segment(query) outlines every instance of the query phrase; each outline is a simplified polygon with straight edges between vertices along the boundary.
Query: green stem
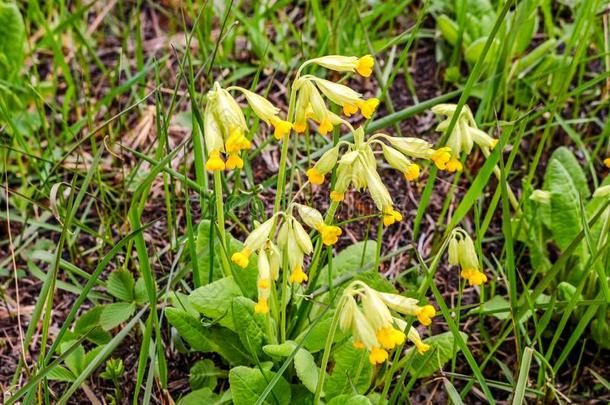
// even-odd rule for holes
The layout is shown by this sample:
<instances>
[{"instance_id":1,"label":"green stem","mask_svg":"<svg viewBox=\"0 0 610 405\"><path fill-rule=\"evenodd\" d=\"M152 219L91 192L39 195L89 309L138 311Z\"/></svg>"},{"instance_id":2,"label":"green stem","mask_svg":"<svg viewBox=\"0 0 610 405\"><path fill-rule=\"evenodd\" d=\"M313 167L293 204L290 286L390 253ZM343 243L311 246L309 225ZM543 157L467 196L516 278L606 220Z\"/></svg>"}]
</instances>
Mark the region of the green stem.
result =
<instances>
[{"instance_id":1,"label":"green stem","mask_svg":"<svg viewBox=\"0 0 610 405\"><path fill-rule=\"evenodd\" d=\"M221 260L223 274L226 278L232 275L232 270L228 258L229 251L227 250L224 213L224 206L221 175L220 171L214 171L214 184L216 208L217 226L219 234L219 237L222 249Z\"/></svg>"},{"instance_id":2,"label":"green stem","mask_svg":"<svg viewBox=\"0 0 610 405\"><path fill-rule=\"evenodd\" d=\"M330 355L332 345L338 324L343 304L343 300L341 300L338 305L333 316L330 328L329 333L326 340L324 353L321 364L320 369L316 391L314 397L314 405L319 404L320 398L322 391L326 374L326 369Z\"/></svg>"}]
</instances>

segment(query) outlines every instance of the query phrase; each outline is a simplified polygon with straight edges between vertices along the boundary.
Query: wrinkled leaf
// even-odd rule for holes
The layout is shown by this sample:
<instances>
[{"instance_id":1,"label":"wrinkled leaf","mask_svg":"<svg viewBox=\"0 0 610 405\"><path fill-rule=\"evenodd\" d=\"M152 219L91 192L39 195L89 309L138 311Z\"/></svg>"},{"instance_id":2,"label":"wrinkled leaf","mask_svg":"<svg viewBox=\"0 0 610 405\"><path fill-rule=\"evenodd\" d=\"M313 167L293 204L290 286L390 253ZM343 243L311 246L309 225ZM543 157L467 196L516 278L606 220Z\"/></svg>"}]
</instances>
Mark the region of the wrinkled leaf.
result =
<instances>
[{"instance_id":1,"label":"wrinkled leaf","mask_svg":"<svg viewBox=\"0 0 610 405\"><path fill-rule=\"evenodd\" d=\"M235 405L246 405L255 404L258 399L267 386L269 381L274 377L275 373L266 370L264 374L258 369L240 366L230 370L229 375L229 381ZM291 394L290 384L282 377L281 377L263 403L271 405L280 404L290 404ZM277 402L273 399L277 399Z\"/></svg>"},{"instance_id":2,"label":"wrinkled leaf","mask_svg":"<svg viewBox=\"0 0 610 405\"><path fill-rule=\"evenodd\" d=\"M124 302L119 302L115 303L109 304L103 306L103 309L100 315L100 323L101 327L105 330L110 330L116 327L131 317L135 311L135 303L131 302L130 303Z\"/></svg>"}]
</instances>

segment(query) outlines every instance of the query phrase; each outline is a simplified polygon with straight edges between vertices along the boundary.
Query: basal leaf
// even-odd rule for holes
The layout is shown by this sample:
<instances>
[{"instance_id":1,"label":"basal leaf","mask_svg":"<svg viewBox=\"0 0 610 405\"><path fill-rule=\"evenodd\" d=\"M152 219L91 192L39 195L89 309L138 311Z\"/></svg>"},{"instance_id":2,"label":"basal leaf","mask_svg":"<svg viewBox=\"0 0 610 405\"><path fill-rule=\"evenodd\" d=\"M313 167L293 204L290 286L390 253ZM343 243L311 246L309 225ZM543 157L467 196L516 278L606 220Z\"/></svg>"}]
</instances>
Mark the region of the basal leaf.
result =
<instances>
[{"instance_id":1,"label":"basal leaf","mask_svg":"<svg viewBox=\"0 0 610 405\"><path fill-rule=\"evenodd\" d=\"M234 331L236 330L233 322L231 310L231 305L233 298L241 296L241 292L238 286L232 277L227 277L213 282L197 289L192 292L189 297L189 301L194 308L212 321L218 321L219 324L228 328Z\"/></svg>"},{"instance_id":2,"label":"basal leaf","mask_svg":"<svg viewBox=\"0 0 610 405\"><path fill-rule=\"evenodd\" d=\"M305 387L313 393L315 393L319 375L319 370L315 362L313 355L305 349L300 348L294 358L294 364L297 375Z\"/></svg>"},{"instance_id":3,"label":"basal leaf","mask_svg":"<svg viewBox=\"0 0 610 405\"><path fill-rule=\"evenodd\" d=\"M215 389L217 384L218 378L226 377L226 372L217 368L212 360L207 359L197 361L191 368L189 375L189 384L193 390L197 390L203 388Z\"/></svg>"},{"instance_id":4,"label":"basal leaf","mask_svg":"<svg viewBox=\"0 0 610 405\"><path fill-rule=\"evenodd\" d=\"M23 53L25 41L25 30L22 16L16 4L0 2L0 38L3 38L0 42L0 80L12 80L23 66Z\"/></svg>"},{"instance_id":5,"label":"basal leaf","mask_svg":"<svg viewBox=\"0 0 610 405\"><path fill-rule=\"evenodd\" d=\"M440 369L452 358L458 353L454 353L454 335L450 332L445 332L422 340L427 344L431 346L430 350L421 356L414 347L411 347L400 362L399 367L407 363L412 356L416 357L411 361L409 370L410 374L420 378L430 376ZM467 341L468 335L462 332L460 332L464 341ZM455 345L456 351L460 349Z\"/></svg>"},{"instance_id":6,"label":"basal leaf","mask_svg":"<svg viewBox=\"0 0 610 405\"><path fill-rule=\"evenodd\" d=\"M360 392L365 392L368 388L370 384L372 375L372 368L368 358L367 351L356 349L351 342L347 342L335 350L332 356L334 360L334 366L331 375L326 379L325 392L327 397L331 398L344 393L353 392L353 386ZM359 371L359 377L356 382L356 376Z\"/></svg>"},{"instance_id":7,"label":"basal leaf","mask_svg":"<svg viewBox=\"0 0 610 405\"><path fill-rule=\"evenodd\" d=\"M229 381L235 405L248 405L255 404L270 380L274 377L275 373L266 370L264 374L258 369L240 366L230 370L229 375ZM291 399L291 392L290 385L282 376L263 403L271 405L279 405L289 404Z\"/></svg>"},{"instance_id":8,"label":"basal leaf","mask_svg":"<svg viewBox=\"0 0 610 405\"><path fill-rule=\"evenodd\" d=\"M245 297L235 297L232 303L232 313L234 325L240 325L237 329L238 336L246 349L252 349L258 356L264 343L267 339L265 329L265 319L264 315L255 313L254 309L255 303L251 300Z\"/></svg>"}]
</instances>

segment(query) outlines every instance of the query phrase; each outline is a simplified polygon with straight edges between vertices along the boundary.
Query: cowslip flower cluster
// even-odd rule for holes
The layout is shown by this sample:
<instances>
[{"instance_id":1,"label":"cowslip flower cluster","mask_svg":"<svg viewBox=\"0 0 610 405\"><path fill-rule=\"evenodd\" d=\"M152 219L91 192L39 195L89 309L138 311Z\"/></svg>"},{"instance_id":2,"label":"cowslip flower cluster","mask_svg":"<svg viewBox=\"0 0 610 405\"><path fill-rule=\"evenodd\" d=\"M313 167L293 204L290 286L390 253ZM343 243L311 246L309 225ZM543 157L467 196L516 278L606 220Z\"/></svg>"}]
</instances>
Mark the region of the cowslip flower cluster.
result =
<instances>
[{"instance_id":1,"label":"cowslip flower cluster","mask_svg":"<svg viewBox=\"0 0 610 405\"><path fill-rule=\"evenodd\" d=\"M295 115L293 129L298 133L304 132L307 128L307 120L311 119L318 124L318 133L325 135L333 130L334 126L344 124L349 125L345 120L328 109L323 95L332 102L342 107L343 113L347 118L360 111L363 117L370 119L380 103L377 98L364 99L361 94L347 86L311 75L304 75L296 80L294 84L296 95ZM369 55L360 58L332 55L314 59L303 64L301 69L309 64L317 64L328 69L343 72L357 72L365 77L370 76L374 63L373 58Z\"/></svg>"},{"instance_id":2,"label":"cowslip flower cluster","mask_svg":"<svg viewBox=\"0 0 610 405\"><path fill-rule=\"evenodd\" d=\"M250 107L259 118L275 128L274 133L275 137L279 139L285 136L291 129L291 124L287 121L281 119L279 115L279 109L263 97L253 92L240 87L234 86L224 89L216 82L207 94L208 100L204 114L204 135L207 154L206 170L211 171L220 171L225 169L242 169L243 161L240 155L241 151L250 149L251 141L245 136L248 129L242 109L229 92L231 90L236 90L243 93ZM226 163L222 158L221 153L227 153Z\"/></svg>"},{"instance_id":3,"label":"cowslip flower cluster","mask_svg":"<svg viewBox=\"0 0 610 405\"><path fill-rule=\"evenodd\" d=\"M481 269L473 241L467 233L462 228L457 228L452 231L449 239L448 256L449 264L461 266L461 276L468 281L471 286L477 286L487 282L487 277Z\"/></svg>"},{"instance_id":4,"label":"cowslip flower cluster","mask_svg":"<svg viewBox=\"0 0 610 405\"><path fill-rule=\"evenodd\" d=\"M366 348L369 352L369 361L375 365L385 362L389 356L388 351L404 343L407 338L415 345L418 352L422 354L429 350L430 346L424 343L416 329L411 326L405 335L404 331L408 325L403 319L393 316L391 310L406 315L416 316L422 325L429 325L436 312L432 305L418 306L418 300L401 296L396 294L385 293L374 290L362 281L353 281L345 290L338 308L340 312L339 325L342 330L352 332L354 347L362 349ZM357 302L357 298L362 303L362 310Z\"/></svg>"},{"instance_id":5,"label":"cowslip flower cluster","mask_svg":"<svg viewBox=\"0 0 610 405\"><path fill-rule=\"evenodd\" d=\"M334 245L337 241L342 232L339 227L326 224L320 212L313 208L299 204L292 204L286 212L281 212L268 219L253 230L245 240L242 249L231 256L231 261L241 268L247 268L251 254L255 252L258 256L258 302L255 308L257 313L267 313L269 309L267 301L270 294L272 282L277 280L282 263L287 263L290 271L289 282L299 284L309 280L304 270L304 262L305 256L313 253L313 246L310 237L301 224L292 214L293 207L296 207L304 223L313 229L317 230L323 243L328 246ZM272 242L274 238L273 231L275 222L281 217L282 221L277 234L276 243Z\"/></svg>"},{"instance_id":6,"label":"cowslip flower cluster","mask_svg":"<svg viewBox=\"0 0 610 405\"><path fill-rule=\"evenodd\" d=\"M337 166L337 178L333 189L330 194L331 201L342 202L349 187L353 185L358 190L364 189L368 190L376 206L383 215L383 220L385 227L402 220L402 214L394 208L394 203L378 172L378 164L375 156L374 147L379 146L387 163L393 168L401 172L407 180L412 181L417 179L420 174L420 166L410 159L425 159L434 161L438 166L442 163L441 156L447 152L433 149L433 145L422 139L406 137L394 137L381 133L375 134L365 141L363 127L353 130L354 142L341 141L324 153L316 163L306 172L309 182L313 184L323 184L326 174L330 172ZM338 155L343 150L340 160Z\"/></svg>"},{"instance_id":7,"label":"cowslip flower cluster","mask_svg":"<svg viewBox=\"0 0 610 405\"><path fill-rule=\"evenodd\" d=\"M470 154L475 143L480 147L489 151L493 149L499 141L491 137L486 133L478 128L471 110L466 104L461 110L455 126L452 132L449 136L444 151L450 155L443 163L443 159L439 160L441 168L449 172L462 171L463 168L460 159L461 151ZM438 132L446 133L457 107L455 104L438 104L431 109L435 114L446 116L444 120L440 122L436 129Z\"/></svg>"}]
</instances>

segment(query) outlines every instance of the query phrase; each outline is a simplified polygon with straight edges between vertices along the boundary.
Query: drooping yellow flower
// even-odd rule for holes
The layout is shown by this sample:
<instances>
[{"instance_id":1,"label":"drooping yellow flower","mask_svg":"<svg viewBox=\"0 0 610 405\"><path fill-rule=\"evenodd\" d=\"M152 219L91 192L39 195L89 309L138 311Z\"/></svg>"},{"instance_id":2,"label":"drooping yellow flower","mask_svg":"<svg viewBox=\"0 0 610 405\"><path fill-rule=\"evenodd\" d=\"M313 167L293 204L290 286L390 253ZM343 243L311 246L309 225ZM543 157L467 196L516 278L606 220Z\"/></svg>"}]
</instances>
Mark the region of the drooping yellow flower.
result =
<instances>
[{"instance_id":1,"label":"drooping yellow flower","mask_svg":"<svg viewBox=\"0 0 610 405\"><path fill-rule=\"evenodd\" d=\"M419 306L417 299L402 296L397 294L385 293L378 293L381 299L389 308L401 313L408 315L416 316L422 325L427 326L431 324L431 320L436 314L435 308L431 305Z\"/></svg>"},{"instance_id":2,"label":"drooping yellow flower","mask_svg":"<svg viewBox=\"0 0 610 405\"><path fill-rule=\"evenodd\" d=\"M320 57L308 61L311 63L315 63L328 69L340 72L357 72L364 77L369 77L372 73L372 69L374 65L374 60L371 55L366 55L360 58L353 56L331 55Z\"/></svg>"},{"instance_id":3,"label":"drooping yellow flower","mask_svg":"<svg viewBox=\"0 0 610 405\"><path fill-rule=\"evenodd\" d=\"M451 172L462 171L463 167L460 161L456 157L452 157L446 164L445 166L445 170L451 173Z\"/></svg>"},{"instance_id":4,"label":"drooping yellow flower","mask_svg":"<svg viewBox=\"0 0 610 405\"><path fill-rule=\"evenodd\" d=\"M325 178L324 174L321 174L315 167L307 170L306 174L310 183L312 184L319 185L323 184Z\"/></svg>"},{"instance_id":5,"label":"drooping yellow flower","mask_svg":"<svg viewBox=\"0 0 610 405\"><path fill-rule=\"evenodd\" d=\"M307 275L303 270L301 266L296 266L292 271L290 275L289 281L292 283L300 284L301 283L308 280L308 276Z\"/></svg>"},{"instance_id":6,"label":"drooping yellow flower","mask_svg":"<svg viewBox=\"0 0 610 405\"><path fill-rule=\"evenodd\" d=\"M461 269L461 276L468 281L471 286L477 286L487 282L487 277L480 269L479 261L473 241L467 233L462 228L457 228L452 231L450 238L448 249L449 263L453 265L460 265Z\"/></svg>"},{"instance_id":7,"label":"drooping yellow flower","mask_svg":"<svg viewBox=\"0 0 610 405\"><path fill-rule=\"evenodd\" d=\"M395 222L399 222L403 220L402 214L390 206L388 206L383 209L383 222L385 226L389 226L395 223Z\"/></svg>"},{"instance_id":8,"label":"drooping yellow flower","mask_svg":"<svg viewBox=\"0 0 610 405\"><path fill-rule=\"evenodd\" d=\"M366 55L360 58L359 58L356 65L356 69L361 76L365 77L369 77L372 73L372 69L374 65L374 60L372 56L370 55Z\"/></svg>"},{"instance_id":9,"label":"drooping yellow flower","mask_svg":"<svg viewBox=\"0 0 610 405\"><path fill-rule=\"evenodd\" d=\"M409 165L405 171L404 174L405 178L410 181L413 181L418 179L420 174L420 166L414 163L410 165Z\"/></svg>"},{"instance_id":10,"label":"drooping yellow flower","mask_svg":"<svg viewBox=\"0 0 610 405\"><path fill-rule=\"evenodd\" d=\"M376 337L379 343L386 349L392 349L398 345L401 345L406 340L406 335L401 331L392 327L386 327L377 331Z\"/></svg>"},{"instance_id":11,"label":"drooping yellow flower","mask_svg":"<svg viewBox=\"0 0 610 405\"><path fill-rule=\"evenodd\" d=\"M388 359L388 353L386 350L376 347L370 351L369 358L370 363L374 365L380 364L384 362Z\"/></svg>"},{"instance_id":12,"label":"drooping yellow flower","mask_svg":"<svg viewBox=\"0 0 610 405\"><path fill-rule=\"evenodd\" d=\"M274 136L276 140L280 140L284 138L287 134L289 134L292 128L292 124L288 121L282 120L278 118L275 118L270 121L271 123L274 127Z\"/></svg>"},{"instance_id":13,"label":"drooping yellow flower","mask_svg":"<svg viewBox=\"0 0 610 405\"><path fill-rule=\"evenodd\" d=\"M448 162L452 159L451 152L451 148L447 147L442 147L433 151L430 158L434 163L439 170L446 170Z\"/></svg>"},{"instance_id":14,"label":"drooping yellow flower","mask_svg":"<svg viewBox=\"0 0 610 405\"><path fill-rule=\"evenodd\" d=\"M322 135L326 135L334 129L333 125L329 119L327 118L326 118L319 122L318 132Z\"/></svg>"},{"instance_id":15,"label":"drooping yellow flower","mask_svg":"<svg viewBox=\"0 0 610 405\"><path fill-rule=\"evenodd\" d=\"M243 162L243 161L238 154L234 153L230 153L227 159L226 164L226 168L230 170L239 169L243 168L244 163Z\"/></svg>"},{"instance_id":16,"label":"drooping yellow flower","mask_svg":"<svg viewBox=\"0 0 610 405\"><path fill-rule=\"evenodd\" d=\"M314 208L299 204L295 204L303 221L306 224L310 227L318 231L324 244L328 246L333 245L338 241L339 237L342 234L342 230L336 226L326 224L320 212Z\"/></svg>"},{"instance_id":17,"label":"drooping yellow flower","mask_svg":"<svg viewBox=\"0 0 610 405\"><path fill-rule=\"evenodd\" d=\"M220 156L220 152L217 150L213 150L209 155L205 167L206 165L206 170L211 171L221 171L225 169L225 164L221 157Z\"/></svg>"},{"instance_id":18,"label":"drooping yellow flower","mask_svg":"<svg viewBox=\"0 0 610 405\"><path fill-rule=\"evenodd\" d=\"M370 119L380 103L379 99L375 98L372 98L367 100L358 102L357 105L360 109L362 114L366 119Z\"/></svg>"},{"instance_id":19,"label":"drooping yellow flower","mask_svg":"<svg viewBox=\"0 0 610 405\"><path fill-rule=\"evenodd\" d=\"M257 303L255 306L255 311L256 313L265 314L269 312L269 307L267 303L267 298L259 298Z\"/></svg>"},{"instance_id":20,"label":"drooping yellow flower","mask_svg":"<svg viewBox=\"0 0 610 405\"><path fill-rule=\"evenodd\" d=\"M330 196L331 201L336 202L340 202L344 200L346 194L335 191L331 191Z\"/></svg>"},{"instance_id":21,"label":"drooping yellow flower","mask_svg":"<svg viewBox=\"0 0 610 405\"><path fill-rule=\"evenodd\" d=\"M607 158L603 160L605 161L603 161L606 166L606 167L610 168L610 157Z\"/></svg>"},{"instance_id":22,"label":"drooping yellow flower","mask_svg":"<svg viewBox=\"0 0 610 405\"><path fill-rule=\"evenodd\" d=\"M249 262L249 258L252 252L248 247L244 247L240 252L237 252L233 254L231 258L232 262L242 268L246 268L247 267Z\"/></svg>"}]
</instances>

